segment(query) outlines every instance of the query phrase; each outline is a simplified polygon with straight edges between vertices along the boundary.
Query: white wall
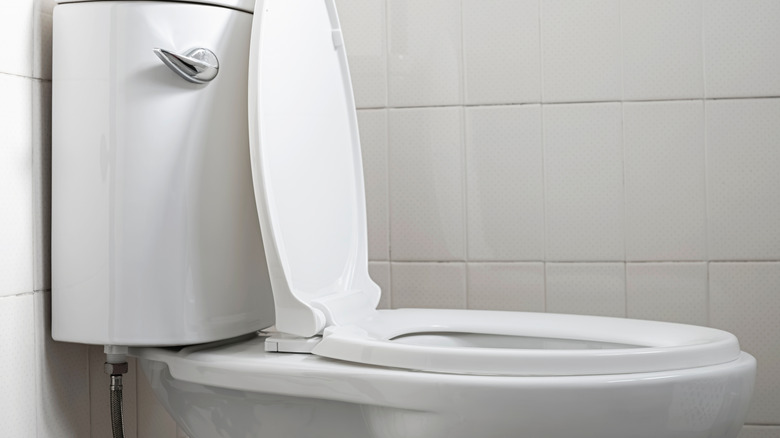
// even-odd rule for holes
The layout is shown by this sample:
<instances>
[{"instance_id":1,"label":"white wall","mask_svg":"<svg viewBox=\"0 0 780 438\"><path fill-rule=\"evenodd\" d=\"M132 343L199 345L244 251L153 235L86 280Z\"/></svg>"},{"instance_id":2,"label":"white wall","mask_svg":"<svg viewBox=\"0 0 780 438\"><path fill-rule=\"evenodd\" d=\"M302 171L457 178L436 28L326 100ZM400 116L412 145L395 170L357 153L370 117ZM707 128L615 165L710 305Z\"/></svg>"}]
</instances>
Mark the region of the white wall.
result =
<instances>
[{"instance_id":1,"label":"white wall","mask_svg":"<svg viewBox=\"0 0 780 438\"><path fill-rule=\"evenodd\" d=\"M367 187L372 277L384 287L383 307L405 306L506 309L602 314L687 322L724 328L737 334L744 348L759 359L757 391L742 438L780 437L780 399L780 130L780 36L780 0L338 0L358 103ZM108 437L107 387L101 348L51 342L49 335L49 156L51 0L13 0L0 4L0 267L0 437ZM125 383L127 436L132 437L173 438L180 434L133 368Z\"/></svg>"}]
</instances>

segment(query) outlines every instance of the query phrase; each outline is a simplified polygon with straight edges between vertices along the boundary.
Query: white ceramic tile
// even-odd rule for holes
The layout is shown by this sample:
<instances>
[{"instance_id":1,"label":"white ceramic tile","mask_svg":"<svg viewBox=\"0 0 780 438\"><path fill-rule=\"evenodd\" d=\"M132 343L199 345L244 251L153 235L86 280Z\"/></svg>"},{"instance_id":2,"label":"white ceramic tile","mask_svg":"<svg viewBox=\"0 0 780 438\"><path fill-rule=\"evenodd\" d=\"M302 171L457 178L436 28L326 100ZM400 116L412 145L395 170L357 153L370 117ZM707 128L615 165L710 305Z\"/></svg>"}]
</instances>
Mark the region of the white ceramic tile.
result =
<instances>
[{"instance_id":1,"label":"white ceramic tile","mask_svg":"<svg viewBox=\"0 0 780 438\"><path fill-rule=\"evenodd\" d=\"M778 190L780 184L780 99L707 101L706 108L707 166L708 178L708 247L710 258L714 260L780 260L780 196Z\"/></svg>"},{"instance_id":2,"label":"white ceramic tile","mask_svg":"<svg viewBox=\"0 0 780 438\"><path fill-rule=\"evenodd\" d=\"M340 21L344 36L356 104L358 108L371 108L384 107L387 102L386 9L386 0L336 0Z\"/></svg>"},{"instance_id":3,"label":"white ceramic tile","mask_svg":"<svg viewBox=\"0 0 780 438\"><path fill-rule=\"evenodd\" d=\"M646 319L700 325L707 325L708 317L707 296L708 282L707 263L628 263L626 267L627 314L629 318Z\"/></svg>"},{"instance_id":4,"label":"white ceramic tile","mask_svg":"<svg viewBox=\"0 0 780 438\"><path fill-rule=\"evenodd\" d=\"M33 84L32 95L33 108L32 127L32 149L33 237L33 269L34 275L33 282L34 291L51 289L51 268L50 264L51 226L51 82L35 80Z\"/></svg>"},{"instance_id":5,"label":"white ceramic tile","mask_svg":"<svg viewBox=\"0 0 780 438\"><path fill-rule=\"evenodd\" d=\"M626 256L628 260L650 261L683 260L706 260L706 192L704 146L704 107L701 101L624 103L624 117L625 182L626 198Z\"/></svg>"},{"instance_id":6,"label":"white ceramic tile","mask_svg":"<svg viewBox=\"0 0 780 438\"><path fill-rule=\"evenodd\" d=\"M422 109L389 110L389 154L391 259L403 261L420 261L465 260L465 241L463 177L462 112L461 108L430 108Z\"/></svg>"},{"instance_id":7,"label":"white ceramic tile","mask_svg":"<svg viewBox=\"0 0 780 438\"><path fill-rule=\"evenodd\" d=\"M52 341L51 335L51 297L49 292L42 292L34 294L37 383L36 387L37 397L37 438L86 437L90 435L89 353L86 345Z\"/></svg>"},{"instance_id":8,"label":"white ceramic tile","mask_svg":"<svg viewBox=\"0 0 780 438\"><path fill-rule=\"evenodd\" d=\"M546 263L546 308L548 312L555 313L581 314L605 316L625 317L626 296L625 289L625 267L623 263Z\"/></svg>"},{"instance_id":9,"label":"white ceramic tile","mask_svg":"<svg viewBox=\"0 0 780 438\"><path fill-rule=\"evenodd\" d=\"M541 97L540 82L540 67L539 0L463 0L463 36L465 99L467 104L489 104L539 102Z\"/></svg>"},{"instance_id":10,"label":"white ceramic tile","mask_svg":"<svg viewBox=\"0 0 780 438\"><path fill-rule=\"evenodd\" d=\"M512 261L531 260L544 260L544 199L541 124L541 107L537 105L510 106L470 107L465 109L468 221L468 253L470 260Z\"/></svg>"},{"instance_id":11,"label":"white ceramic tile","mask_svg":"<svg viewBox=\"0 0 780 438\"><path fill-rule=\"evenodd\" d=\"M765 426L747 425L743 427L738 438L780 438L780 426Z\"/></svg>"},{"instance_id":12,"label":"white ceramic tile","mask_svg":"<svg viewBox=\"0 0 780 438\"><path fill-rule=\"evenodd\" d=\"M391 268L392 278L392 308L438 308L461 309L466 308L466 267L464 263L393 263Z\"/></svg>"},{"instance_id":13,"label":"white ceramic tile","mask_svg":"<svg viewBox=\"0 0 780 438\"><path fill-rule=\"evenodd\" d=\"M705 1L704 10L705 66L706 93L707 97L733 97L776 96L780 95L780 51L777 46L780 39L780 2L773 0L721 0L717 1Z\"/></svg>"},{"instance_id":14,"label":"white ceramic tile","mask_svg":"<svg viewBox=\"0 0 780 438\"><path fill-rule=\"evenodd\" d=\"M359 110L358 114L366 201L368 234L368 256L370 260L389 260L388 167L388 151L387 112L383 110Z\"/></svg>"},{"instance_id":15,"label":"white ceramic tile","mask_svg":"<svg viewBox=\"0 0 780 438\"><path fill-rule=\"evenodd\" d=\"M462 44L460 0L388 0L389 76L389 105L393 107L454 105L462 103Z\"/></svg>"},{"instance_id":16,"label":"white ceramic tile","mask_svg":"<svg viewBox=\"0 0 780 438\"><path fill-rule=\"evenodd\" d=\"M710 291L710 322L712 326L733 333L739 340L741 348L756 357L758 368L755 388L747 419L747 423L770 424L780 424L780 336L780 263L709 263Z\"/></svg>"},{"instance_id":17,"label":"white ceramic tile","mask_svg":"<svg viewBox=\"0 0 780 438\"><path fill-rule=\"evenodd\" d=\"M52 71L51 67L52 59L52 39L53 9L56 4L56 0L33 0L34 4L33 19L33 56L32 73L33 77L51 80L52 76Z\"/></svg>"},{"instance_id":18,"label":"white ceramic tile","mask_svg":"<svg viewBox=\"0 0 780 438\"><path fill-rule=\"evenodd\" d=\"M139 373L137 377L137 398L138 438L175 438L177 435L177 425L157 399L146 377L138 367Z\"/></svg>"},{"instance_id":19,"label":"white ceramic tile","mask_svg":"<svg viewBox=\"0 0 780 438\"><path fill-rule=\"evenodd\" d=\"M112 437L109 403L110 376L104 372L104 365L106 357L102 345L93 345L88 347L89 353L89 378L90 410L90 423L91 437L95 438ZM136 360L132 358L128 360L129 370L123 377L123 412L125 436L129 438L138 437L137 416L137 403L136 380L144 377L138 375L141 369L136 366Z\"/></svg>"},{"instance_id":20,"label":"white ceramic tile","mask_svg":"<svg viewBox=\"0 0 780 438\"><path fill-rule=\"evenodd\" d=\"M543 110L546 202L546 259L556 261L616 261L624 259L624 199L621 103L544 106Z\"/></svg>"},{"instance_id":21,"label":"white ceramic tile","mask_svg":"<svg viewBox=\"0 0 780 438\"><path fill-rule=\"evenodd\" d=\"M3 54L0 58L0 73L9 73L28 77L32 75L33 59L33 20L34 0L0 1L0 41L3 41ZM0 96L5 96L1 92Z\"/></svg>"},{"instance_id":22,"label":"white ceramic tile","mask_svg":"<svg viewBox=\"0 0 780 438\"><path fill-rule=\"evenodd\" d=\"M3 419L0 434L4 437L36 437L36 380L34 322L34 297L30 294L9 297L0 297L0 365L0 409Z\"/></svg>"},{"instance_id":23,"label":"white ceramic tile","mask_svg":"<svg viewBox=\"0 0 780 438\"><path fill-rule=\"evenodd\" d=\"M543 77L543 102L610 101L621 99L621 87L620 0L541 0L541 22Z\"/></svg>"},{"instance_id":24,"label":"white ceramic tile","mask_svg":"<svg viewBox=\"0 0 780 438\"><path fill-rule=\"evenodd\" d=\"M377 308L382 309L387 309L391 308L391 296L392 292L391 285L390 262L369 262L368 268L369 270L369 274L372 279L381 289L382 293Z\"/></svg>"},{"instance_id":25,"label":"white ceramic tile","mask_svg":"<svg viewBox=\"0 0 780 438\"><path fill-rule=\"evenodd\" d=\"M470 309L502 310L515 311L545 312L545 292L544 263L469 263L467 268L468 274L468 295L467 304Z\"/></svg>"},{"instance_id":26,"label":"white ceramic tile","mask_svg":"<svg viewBox=\"0 0 780 438\"><path fill-rule=\"evenodd\" d=\"M0 297L33 291L32 167L31 127L32 109L32 80L0 73L0 205L2 209L0 216ZM0 17L4 16L1 8L8 8L4 3L0 8Z\"/></svg>"},{"instance_id":27,"label":"white ceramic tile","mask_svg":"<svg viewBox=\"0 0 780 438\"><path fill-rule=\"evenodd\" d=\"M702 0L621 0L621 9L624 98L630 100L696 98L703 98Z\"/></svg>"}]
</instances>

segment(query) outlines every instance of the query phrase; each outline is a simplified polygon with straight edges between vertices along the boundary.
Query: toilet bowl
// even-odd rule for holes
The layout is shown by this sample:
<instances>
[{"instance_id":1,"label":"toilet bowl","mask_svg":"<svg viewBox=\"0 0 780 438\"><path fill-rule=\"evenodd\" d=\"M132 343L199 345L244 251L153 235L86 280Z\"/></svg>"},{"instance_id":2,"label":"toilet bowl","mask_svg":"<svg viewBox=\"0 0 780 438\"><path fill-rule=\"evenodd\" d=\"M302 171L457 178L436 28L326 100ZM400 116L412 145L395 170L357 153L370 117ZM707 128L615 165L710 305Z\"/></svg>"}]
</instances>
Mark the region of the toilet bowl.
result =
<instances>
[{"instance_id":1,"label":"toilet bowl","mask_svg":"<svg viewBox=\"0 0 780 438\"><path fill-rule=\"evenodd\" d=\"M597 438L640 437L655 438L736 437L742 424L752 388L755 361L744 353L736 360L726 364L672 371L628 374L533 377L484 376L418 372L335 361L312 355L265 353L261 335L224 344L189 347L178 351L157 349L138 350L139 363L161 402L190 438L229 437L587 437Z\"/></svg>"},{"instance_id":2,"label":"toilet bowl","mask_svg":"<svg viewBox=\"0 0 780 438\"><path fill-rule=\"evenodd\" d=\"M734 338L725 332L675 324L584 316L482 311L455 312L434 310L395 310L377 312L388 334L396 328L407 335L382 342L416 350L407 353L422 369L371 365L384 360L379 352L337 361L315 354L266 352L269 333L252 334L238 339L178 349L132 349L159 400L191 438L224 437L546 437L641 438L736 437L743 423L753 387L756 360L739 350ZM518 321L512 335L458 332L467 326L437 324L449 316L479 324L492 318ZM529 358L532 364L501 373L495 369L507 358ZM413 334L408 334L409 325L393 326L394 316L417 319ZM483 373L478 371L479 361L462 360L482 354L490 358ZM436 356L450 358L460 356L459 365L435 360ZM620 332L636 323L642 326L642 332ZM664 349L679 358L654 356ZM541 328L524 324L529 320L549 326ZM687 355L690 367L675 361ZM438 323L426 324L423 317L432 317ZM665 342L678 345L657 347ZM653 342L652 348L640 343Z\"/></svg>"},{"instance_id":3,"label":"toilet bowl","mask_svg":"<svg viewBox=\"0 0 780 438\"><path fill-rule=\"evenodd\" d=\"M130 347L160 401L191 438L233 437L461 437L736 438L745 417L755 378L755 359L741 350L734 335L715 329L678 324L591 316L468 310L428 309L376 310L381 291L368 275L365 199L357 122L343 40L333 0L257 0L251 20L248 55L248 92L242 93L239 50L182 47L179 54L169 48L142 47L158 35L167 44L194 46L199 38L178 35L219 22L241 39L237 29L248 29L248 13L229 0L201 4L127 1L68 5L70 13L55 13L55 20L78 22L80 11L106 26L114 47L129 47L128 54L113 54L103 80L111 90L97 99L110 107L107 139L140 120L156 123L149 110L173 121L128 147L69 138L79 131L60 121L61 145L55 160L55 234L54 338ZM95 82L79 68L103 60L83 59L75 48L70 57L54 56L64 64L54 79L55 97ZM248 119L249 156L237 136L241 123L223 113L243 93L249 103L234 111ZM68 180L91 172L102 191L87 200ZM84 236L107 257L66 257ZM80 227L84 213L110 211L96 228ZM181 28L159 28L163 14L183 23ZM87 206L77 211L57 208L75 197ZM156 23L136 36L131 20ZM186 111L193 111L206 126L193 124ZM267 317L271 295L275 319ZM193 126L180 134L170 127L188 126ZM142 81L141 93L127 92ZM101 159L89 155L92 142ZM192 53L212 54L192 61ZM150 208L137 215L139 204Z\"/></svg>"}]
</instances>

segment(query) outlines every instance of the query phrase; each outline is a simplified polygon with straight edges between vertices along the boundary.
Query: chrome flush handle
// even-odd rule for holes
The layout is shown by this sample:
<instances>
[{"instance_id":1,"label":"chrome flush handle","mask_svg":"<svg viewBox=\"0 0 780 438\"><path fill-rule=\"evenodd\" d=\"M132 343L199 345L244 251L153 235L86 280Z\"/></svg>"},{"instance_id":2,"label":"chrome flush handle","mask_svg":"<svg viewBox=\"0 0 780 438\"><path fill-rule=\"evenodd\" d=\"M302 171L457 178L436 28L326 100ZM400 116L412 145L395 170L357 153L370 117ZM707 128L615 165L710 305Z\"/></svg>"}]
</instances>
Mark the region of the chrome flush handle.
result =
<instances>
[{"instance_id":1,"label":"chrome flush handle","mask_svg":"<svg viewBox=\"0 0 780 438\"><path fill-rule=\"evenodd\" d=\"M203 84L212 80L217 76L219 69L219 63L215 54L210 50L203 48L194 48L189 50L183 54L177 54L167 50L154 47L153 51L162 61L166 65L172 70L184 79L192 83Z\"/></svg>"}]
</instances>

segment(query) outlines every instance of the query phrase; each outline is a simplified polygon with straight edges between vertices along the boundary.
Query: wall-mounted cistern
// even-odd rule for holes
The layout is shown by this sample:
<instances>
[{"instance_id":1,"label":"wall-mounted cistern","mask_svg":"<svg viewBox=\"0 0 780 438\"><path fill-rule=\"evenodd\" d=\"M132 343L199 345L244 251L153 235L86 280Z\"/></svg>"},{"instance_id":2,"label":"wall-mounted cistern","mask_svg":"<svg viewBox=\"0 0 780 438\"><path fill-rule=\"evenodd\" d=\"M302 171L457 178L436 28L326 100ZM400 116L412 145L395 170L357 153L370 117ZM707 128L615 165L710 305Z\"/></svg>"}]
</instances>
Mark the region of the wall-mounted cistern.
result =
<instances>
[{"instance_id":1,"label":"wall-mounted cistern","mask_svg":"<svg viewBox=\"0 0 780 438\"><path fill-rule=\"evenodd\" d=\"M217 57L211 50L204 48L194 48L189 50L182 54L178 54L168 50L159 48L153 48L154 53L172 70L184 79L193 83L204 84L214 79L217 75L219 71L219 62Z\"/></svg>"}]
</instances>

